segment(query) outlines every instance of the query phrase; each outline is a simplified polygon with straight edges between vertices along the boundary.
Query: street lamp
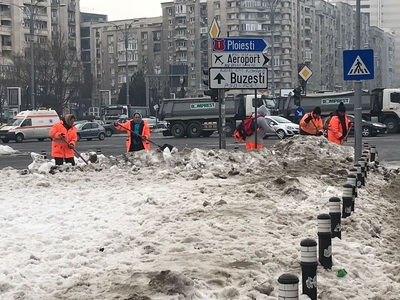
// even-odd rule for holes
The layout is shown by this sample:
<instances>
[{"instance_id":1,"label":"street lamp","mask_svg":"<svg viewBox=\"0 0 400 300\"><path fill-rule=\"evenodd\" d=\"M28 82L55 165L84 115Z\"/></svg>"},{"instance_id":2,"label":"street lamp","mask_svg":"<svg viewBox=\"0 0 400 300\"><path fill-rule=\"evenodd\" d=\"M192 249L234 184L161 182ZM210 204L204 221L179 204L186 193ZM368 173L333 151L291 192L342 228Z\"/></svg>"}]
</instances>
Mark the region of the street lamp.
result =
<instances>
[{"instance_id":1,"label":"street lamp","mask_svg":"<svg viewBox=\"0 0 400 300\"><path fill-rule=\"evenodd\" d=\"M99 22L102 23L108 23L112 25L123 34L124 39L125 53L125 58L126 78L126 105L130 105L129 90L129 73L128 66L129 68L128 59L129 30L132 28L132 24L136 21L132 21L130 24L126 23L125 22L124 27L120 27L122 26L109 21L104 21L106 22Z\"/></svg>"},{"instance_id":2,"label":"street lamp","mask_svg":"<svg viewBox=\"0 0 400 300\"><path fill-rule=\"evenodd\" d=\"M34 24L35 12L34 7L38 5L40 3L46 1L44 0L38 0L35 2L31 1L29 8L29 10L27 6L20 6L13 4L10 3L10 5L15 6L21 9L26 15L29 20L29 24L30 48L30 60L31 64L30 68L31 82L31 104L33 111L35 108L35 73L34 50ZM58 4L59 7L63 7L67 5L65 4ZM50 5L46 6L41 6L39 7L46 8L50 7L53 5Z\"/></svg>"},{"instance_id":3,"label":"street lamp","mask_svg":"<svg viewBox=\"0 0 400 300\"><path fill-rule=\"evenodd\" d=\"M275 12L277 8L278 4L280 4L281 0L266 0L266 5L269 10L270 15L271 29L272 36L271 37L271 42L272 46L271 51L271 64L272 80L271 88L272 94L275 98L275 70L274 66L275 60L274 62L275 51L274 46L275 40L274 36L275 32L274 33L275 27Z\"/></svg>"}]
</instances>

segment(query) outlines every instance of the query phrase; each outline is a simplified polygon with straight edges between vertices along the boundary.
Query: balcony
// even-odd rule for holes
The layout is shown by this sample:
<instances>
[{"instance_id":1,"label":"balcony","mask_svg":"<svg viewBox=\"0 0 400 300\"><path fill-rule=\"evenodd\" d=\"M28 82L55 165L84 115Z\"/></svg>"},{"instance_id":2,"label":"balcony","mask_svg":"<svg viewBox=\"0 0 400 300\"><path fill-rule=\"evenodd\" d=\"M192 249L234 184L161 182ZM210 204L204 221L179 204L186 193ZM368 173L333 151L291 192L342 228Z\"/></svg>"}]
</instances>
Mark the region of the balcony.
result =
<instances>
[{"instance_id":1,"label":"balcony","mask_svg":"<svg viewBox=\"0 0 400 300\"><path fill-rule=\"evenodd\" d=\"M12 42L10 41L4 41L2 45L2 50L5 51L10 51L14 50L12 48Z\"/></svg>"},{"instance_id":2,"label":"balcony","mask_svg":"<svg viewBox=\"0 0 400 300\"><path fill-rule=\"evenodd\" d=\"M1 19L11 19L11 11L7 10L8 11L0 11L0 15Z\"/></svg>"},{"instance_id":3,"label":"balcony","mask_svg":"<svg viewBox=\"0 0 400 300\"><path fill-rule=\"evenodd\" d=\"M1 25L0 28L0 32L3 36L5 32L7 35L11 35L12 28L10 27L12 26L7 26Z\"/></svg>"}]
</instances>

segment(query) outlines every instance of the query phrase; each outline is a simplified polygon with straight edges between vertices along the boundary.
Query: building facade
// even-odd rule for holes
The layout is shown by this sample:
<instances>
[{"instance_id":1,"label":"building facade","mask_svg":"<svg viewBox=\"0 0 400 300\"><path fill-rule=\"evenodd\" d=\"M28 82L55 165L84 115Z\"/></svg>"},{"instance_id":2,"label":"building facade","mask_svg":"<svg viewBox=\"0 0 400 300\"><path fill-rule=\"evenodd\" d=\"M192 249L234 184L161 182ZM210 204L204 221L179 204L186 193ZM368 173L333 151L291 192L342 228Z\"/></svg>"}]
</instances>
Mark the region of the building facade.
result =
<instances>
[{"instance_id":1,"label":"building facade","mask_svg":"<svg viewBox=\"0 0 400 300\"><path fill-rule=\"evenodd\" d=\"M382 41L384 46L385 44L388 48L382 52L388 54L380 66L383 70L388 70L388 73L382 75L382 87L396 87L400 86L400 60L394 57L396 49L400 49L400 23L398 17L400 14L400 1L396 0L360 0L360 8L361 12L366 14L369 16L370 26L384 30ZM330 2L335 3L343 2L352 6L355 11L356 7L356 0L329 0ZM361 48L371 46L376 43L373 41L367 41L366 43L361 45ZM378 48L378 53L382 53ZM378 54L378 60L380 58ZM383 69L384 67L388 69Z\"/></svg>"},{"instance_id":2,"label":"building facade","mask_svg":"<svg viewBox=\"0 0 400 300\"><path fill-rule=\"evenodd\" d=\"M211 67L211 40L208 32L214 18L218 21L220 29L220 37L244 37L265 39L268 45L266 54L271 60L268 64L268 93L279 95L281 89L288 89L302 86L308 92L324 90L353 90L353 82L343 80L343 50L355 50L356 14L353 1L297 0L196 0L188 1L176 0L162 3L162 17L138 19L136 23L131 20L113 21L114 25L97 24L91 26L91 56L93 60L91 66L95 84L93 91L101 103L100 90L109 90L114 103L122 86L126 81L126 73L132 74L142 68L150 78L167 85L170 96L189 97L202 96L207 87L204 83L205 78L203 71ZM392 30L383 28L387 24L395 27L385 19L384 9L380 10L382 18L374 17L371 4L378 0L361 0L363 11L361 15L361 48L372 48L375 52L375 79L363 83L366 89L395 86L395 46L397 37ZM131 27L128 54L129 65L126 70L121 27L132 21ZM299 72L305 65L314 73L306 82L299 76ZM369 4L372 11L366 11ZM378 26L372 22L381 22Z\"/></svg>"},{"instance_id":3,"label":"building facade","mask_svg":"<svg viewBox=\"0 0 400 300\"><path fill-rule=\"evenodd\" d=\"M31 18L33 18L34 30L34 43L43 44L59 33L68 41L69 45L79 53L80 51L80 23L79 0L47 0L36 3L33 7L33 12L31 12L31 0L0 0L0 12L1 24L0 28L1 44L0 56L3 63L11 63L10 59L13 53L21 53L30 43L30 30Z\"/></svg>"},{"instance_id":4,"label":"building facade","mask_svg":"<svg viewBox=\"0 0 400 300\"><path fill-rule=\"evenodd\" d=\"M90 27L91 45L90 44L91 68L94 77L93 96L93 105L98 107L116 103L121 89L131 77L140 70L144 72L146 76L161 75L162 57L161 53L162 47L162 20L160 16L155 18L144 18L114 21L110 22L92 23Z\"/></svg>"}]
</instances>

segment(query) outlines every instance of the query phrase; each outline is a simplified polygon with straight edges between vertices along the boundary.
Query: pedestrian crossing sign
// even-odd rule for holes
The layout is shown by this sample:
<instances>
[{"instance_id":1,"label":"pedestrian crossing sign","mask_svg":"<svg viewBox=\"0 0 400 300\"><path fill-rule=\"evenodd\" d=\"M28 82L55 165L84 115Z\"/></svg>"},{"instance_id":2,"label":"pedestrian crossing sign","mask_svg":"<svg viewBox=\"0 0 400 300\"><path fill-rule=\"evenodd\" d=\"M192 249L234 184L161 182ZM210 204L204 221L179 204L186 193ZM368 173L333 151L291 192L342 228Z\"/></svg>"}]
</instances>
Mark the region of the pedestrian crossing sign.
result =
<instances>
[{"instance_id":1,"label":"pedestrian crossing sign","mask_svg":"<svg viewBox=\"0 0 400 300\"><path fill-rule=\"evenodd\" d=\"M374 55L372 49L367 49L363 50L343 50L343 60L344 80L367 80L374 79Z\"/></svg>"}]
</instances>

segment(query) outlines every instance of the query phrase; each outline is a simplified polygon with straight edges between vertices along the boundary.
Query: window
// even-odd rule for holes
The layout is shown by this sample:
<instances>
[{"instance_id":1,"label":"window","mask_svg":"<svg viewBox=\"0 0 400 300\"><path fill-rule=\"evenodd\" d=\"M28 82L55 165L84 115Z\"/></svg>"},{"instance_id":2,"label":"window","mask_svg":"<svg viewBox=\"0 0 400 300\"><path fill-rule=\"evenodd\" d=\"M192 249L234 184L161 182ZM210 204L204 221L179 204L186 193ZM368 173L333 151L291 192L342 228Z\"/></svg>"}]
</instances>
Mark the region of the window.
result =
<instances>
[{"instance_id":1,"label":"window","mask_svg":"<svg viewBox=\"0 0 400 300\"><path fill-rule=\"evenodd\" d=\"M397 93L393 92L392 94L391 92L390 98L390 102L399 103L400 103L400 93Z\"/></svg>"},{"instance_id":2,"label":"window","mask_svg":"<svg viewBox=\"0 0 400 300\"><path fill-rule=\"evenodd\" d=\"M21 127L26 126L32 126L32 120L30 119L26 119L22 122Z\"/></svg>"}]
</instances>

